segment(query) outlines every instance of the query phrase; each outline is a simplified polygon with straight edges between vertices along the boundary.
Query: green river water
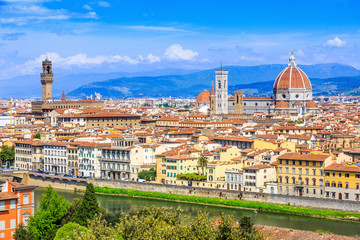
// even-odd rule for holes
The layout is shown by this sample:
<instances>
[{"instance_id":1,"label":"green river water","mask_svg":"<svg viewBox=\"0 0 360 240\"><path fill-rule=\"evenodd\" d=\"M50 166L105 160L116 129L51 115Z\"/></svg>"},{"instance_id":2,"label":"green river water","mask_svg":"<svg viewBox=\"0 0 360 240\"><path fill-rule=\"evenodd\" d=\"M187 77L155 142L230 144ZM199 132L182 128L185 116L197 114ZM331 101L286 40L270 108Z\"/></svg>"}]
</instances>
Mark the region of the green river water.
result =
<instances>
[{"instance_id":1,"label":"green river water","mask_svg":"<svg viewBox=\"0 0 360 240\"><path fill-rule=\"evenodd\" d=\"M207 211L210 215L215 216L220 215L221 212L234 215L235 219L239 219L242 216L250 216L253 220L255 224L274 226L297 229L304 230L315 231L320 229L332 232L336 234L352 236L360 236L360 223L307 217L273 213L266 213L259 212L255 215L253 211L227 208L222 207L206 206L189 203L182 203L159 200L146 199L127 197L97 195L99 205L111 212L121 211L123 212L127 212L132 209L136 209L145 206L153 205L161 207L171 207L176 208L180 207L184 210L184 214L194 215L201 211ZM82 198L82 193L76 193L73 191L55 190L67 200L70 201L75 198ZM40 203L40 199L46 188L37 188L35 191L35 206L37 210Z\"/></svg>"}]
</instances>

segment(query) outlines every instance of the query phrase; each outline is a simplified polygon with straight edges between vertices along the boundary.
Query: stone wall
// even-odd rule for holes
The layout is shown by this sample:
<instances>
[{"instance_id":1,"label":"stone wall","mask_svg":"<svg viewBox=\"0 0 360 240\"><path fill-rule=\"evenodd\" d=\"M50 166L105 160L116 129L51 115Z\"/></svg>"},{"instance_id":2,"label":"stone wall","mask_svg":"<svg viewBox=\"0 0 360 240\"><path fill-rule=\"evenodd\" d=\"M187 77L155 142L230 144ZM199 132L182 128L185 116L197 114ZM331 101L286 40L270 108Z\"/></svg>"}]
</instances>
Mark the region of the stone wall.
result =
<instances>
[{"instance_id":1,"label":"stone wall","mask_svg":"<svg viewBox=\"0 0 360 240\"><path fill-rule=\"evenodd\" d=\"M165 193L185 195L207 197L214 197L228 199L235 199L270 203L290 205L325 209L342 210L360 212L360 202L354 201L337 200L306 197L302 197L286 195L272 194L259 193L243 192L227 190L202 188L182 186L167 185L151 183L143 183L123 181L103 180L88 180L96 186L127 189L145 191L149 191Z\"/></svg>"},{"instance_id":2,"label":"stone wall","mask_svg":"<svg viewBox=\"0 0 360 240\"><path fill-rule=\"evenodd\" d=\"M85 190L86 188L87 181L79 181L75 179L67 179L53 176L49 175L49 177L44 177L40 175L39 176L37 175L25 173L21 183L32 185L40 187L48 187L50 184L53 188L57 189L74 190L75 188Z\"/></svg>"}]
</instances>

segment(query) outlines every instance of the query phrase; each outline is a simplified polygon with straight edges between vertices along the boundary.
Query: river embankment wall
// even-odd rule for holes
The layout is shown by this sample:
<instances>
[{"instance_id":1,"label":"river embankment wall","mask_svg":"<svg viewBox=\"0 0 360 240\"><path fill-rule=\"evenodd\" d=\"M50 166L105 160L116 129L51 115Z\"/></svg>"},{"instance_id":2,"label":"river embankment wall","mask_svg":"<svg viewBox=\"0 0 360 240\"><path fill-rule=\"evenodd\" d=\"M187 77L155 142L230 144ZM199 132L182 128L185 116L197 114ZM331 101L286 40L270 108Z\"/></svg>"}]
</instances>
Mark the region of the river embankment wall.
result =
<instances>
[{"instance_id":1,"label":"river embankment wall","mask_svg":"<svg viewBox=\"0 0 360 240\"><path fill-rule=\"evenodd\" d=\"M103 187L117 188L133 190L157 192L192 196L207 197L240 200L263 202L270 203L304 207L326 209L360 212L360 202L331 199L326 199L306 197L301 197L288 195L272 194L263 193L243 192L230 190L216 189L182 186L178 186L150 183L145 183L121 181L103 180L96 179L94 180L88 180L96 186Z\"/></svg>"},{"instance_id":2,"label":"river embankment wall","mask_svg":"<svg viewBox=\"0 0 360 240\"><path fill-rule=\"evenodd\" d=\"M326 199L285 195L235 191L231 190L217 189L183 186L178 186L153 183L145 183L126 181L95 179L86 180L84 179L76 179L30 174L25 174L22 182L24 183L41 187L46 187L50 185L56 189L72 190L77 189L82 190L86 190L86 184L91 182L94 186L116 188L134 190L155 192L193 196L217 198L252 201L287 205L313 208L337 210L347 211L360 212L360 202L354 201L330 199Z\"/></svg>"}]
</instances>

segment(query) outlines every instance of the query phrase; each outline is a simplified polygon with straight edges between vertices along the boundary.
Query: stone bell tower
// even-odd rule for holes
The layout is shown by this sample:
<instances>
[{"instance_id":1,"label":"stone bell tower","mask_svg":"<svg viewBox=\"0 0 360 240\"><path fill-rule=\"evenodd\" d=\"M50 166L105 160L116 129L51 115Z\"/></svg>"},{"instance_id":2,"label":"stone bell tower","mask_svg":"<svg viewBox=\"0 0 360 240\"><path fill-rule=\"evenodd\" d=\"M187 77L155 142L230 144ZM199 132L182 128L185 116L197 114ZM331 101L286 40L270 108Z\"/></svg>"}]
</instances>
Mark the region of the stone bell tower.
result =
<instances>
[{"instance_id":1,"label":"stone bell tower","mask_svg":"<svg viewBox=\"0 0 360 240\"><path fill-rule=\"evenodd\" d=\"M41 78L42 90L42 100L45 101L52 100L52 87L53 79L52 66L52 62L48 60L47 56L45 60L46 61L42 61L42 68L43 70L41 74L40 73Z\"/></svg>"}]
</instances>

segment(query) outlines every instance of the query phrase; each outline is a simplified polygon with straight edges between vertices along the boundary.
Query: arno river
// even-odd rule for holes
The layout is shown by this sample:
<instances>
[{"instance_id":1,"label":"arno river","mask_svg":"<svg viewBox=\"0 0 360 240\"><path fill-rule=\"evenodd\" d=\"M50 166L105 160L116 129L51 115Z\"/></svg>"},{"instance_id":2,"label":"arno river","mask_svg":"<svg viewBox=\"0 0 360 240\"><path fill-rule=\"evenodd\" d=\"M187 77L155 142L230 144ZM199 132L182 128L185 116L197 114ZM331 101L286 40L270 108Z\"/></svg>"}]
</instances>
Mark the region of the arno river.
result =
<instances>
[{"instance_id":1,"label":"arno river","mask_svg":"<svg viewBox=\"0 0 360 240\"><path fill-rule=\"evenodd\" d=\"M297 229L315 231L319 229L325 230L337 234L354 236L356 235L360 236L360 223L324 219L271 213L260 213L254 214L253 211L225 208L199 205L188 203L181 203L147 199L134 198L114 196L109 196L97 195L99 205L112 212L120 211L124 212L145 206L154 205L162 207L171 207L175 208L180 207L184 210L184 214L194 215L201 211L206 211L213 216L220 215L221 212L234 215L236 220L243 216L251 216L255 224L274 226ZM74 198L82 198L82 194L71 191L57 190L58 193L63 196L66 200L70 201ZM37 188L35 191L35 206L37 210L40 203L40 199L45 190L44 188Z\"/></svg>"}]
</instances>

